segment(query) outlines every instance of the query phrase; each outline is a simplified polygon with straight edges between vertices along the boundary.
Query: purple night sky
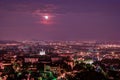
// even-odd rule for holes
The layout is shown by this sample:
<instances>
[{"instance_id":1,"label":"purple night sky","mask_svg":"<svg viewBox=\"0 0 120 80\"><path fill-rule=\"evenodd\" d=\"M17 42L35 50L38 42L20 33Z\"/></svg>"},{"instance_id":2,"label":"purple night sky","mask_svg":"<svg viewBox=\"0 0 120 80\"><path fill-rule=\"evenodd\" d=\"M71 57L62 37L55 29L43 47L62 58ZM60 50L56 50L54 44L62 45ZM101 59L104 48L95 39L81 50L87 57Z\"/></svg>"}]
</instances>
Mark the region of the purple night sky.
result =
<instances>
[{"instance_id":1,"label":"purple night sky","mask_svg":"<svg viewBox=\"0 0 120 80\"><path fill-rule=\"evenodd\" d=\"M120 40L120 13L120 0L0 0L0 40L34 40L32 39L39 40L116 40Z\"/></svg>"}]
</instances>

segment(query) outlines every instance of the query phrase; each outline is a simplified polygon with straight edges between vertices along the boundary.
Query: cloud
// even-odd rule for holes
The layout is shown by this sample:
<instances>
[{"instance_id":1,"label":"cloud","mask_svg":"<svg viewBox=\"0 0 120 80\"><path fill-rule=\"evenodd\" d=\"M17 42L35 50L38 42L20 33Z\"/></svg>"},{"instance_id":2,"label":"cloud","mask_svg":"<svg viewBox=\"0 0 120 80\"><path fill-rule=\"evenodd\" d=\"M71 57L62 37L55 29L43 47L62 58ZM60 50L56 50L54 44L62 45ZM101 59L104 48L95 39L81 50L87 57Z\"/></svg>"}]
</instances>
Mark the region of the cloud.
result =
<instances>
[{"instance_id":1,"label":"cloud","mask_svg":"<svg viewBox=\"0 0 120 80\"><path fill-rule=\"evenodd\" d=\"M53 13L51 14L60 14L58 12L59 8L56 6L52 4L45 4L47 5L42 5L37 8L37 9L32 12L33 14L38 15L49 14Z\"/></svg>"},{"instance_id":2,"label":"cloud","mask_svg":"<svg viewBox=\"0 0 120 80\"><path fill-rule=\"evenodd\" d=\"M63 9L59 6L52 4L41 4L41 6L37 7L32 13L33 17L40 19L39 20L35 22L41 24L47 24L45 25L49 24L47 25L54 24L55 24L54 18L57 16L63 15L67 12L63 11L65 10ZM49 19L47 20L45 20L43 16L49 16Z\"/></svg>"}]
</instances>

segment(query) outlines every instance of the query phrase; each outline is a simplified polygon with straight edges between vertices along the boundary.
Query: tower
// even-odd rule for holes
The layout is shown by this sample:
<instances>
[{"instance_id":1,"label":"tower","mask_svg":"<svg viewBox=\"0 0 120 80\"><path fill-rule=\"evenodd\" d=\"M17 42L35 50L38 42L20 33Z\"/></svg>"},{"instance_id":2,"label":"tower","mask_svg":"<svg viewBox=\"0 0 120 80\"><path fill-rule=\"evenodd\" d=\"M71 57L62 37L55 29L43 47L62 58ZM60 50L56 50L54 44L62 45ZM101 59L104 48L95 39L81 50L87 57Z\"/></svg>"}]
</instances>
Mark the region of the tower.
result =
<instances>
[{"instance_id":1,"label":"tower","mask_svg":"<svg viewBox=\"0 0 120 80\"><path fill-rule=\"evenodd\" d=\"M45 51L42 49L39 54L41 55L45 55Z\"/></svg>"}]
</instances>

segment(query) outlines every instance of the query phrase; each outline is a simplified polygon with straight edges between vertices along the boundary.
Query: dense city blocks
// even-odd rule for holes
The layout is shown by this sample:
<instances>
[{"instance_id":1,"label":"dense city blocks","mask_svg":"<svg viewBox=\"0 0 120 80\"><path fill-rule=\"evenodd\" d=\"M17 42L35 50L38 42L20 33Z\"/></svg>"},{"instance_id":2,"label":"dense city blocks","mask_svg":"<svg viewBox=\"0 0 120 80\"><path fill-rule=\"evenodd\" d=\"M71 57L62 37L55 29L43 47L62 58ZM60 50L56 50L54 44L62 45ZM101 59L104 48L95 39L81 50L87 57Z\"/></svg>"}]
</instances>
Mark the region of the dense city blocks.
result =
<instances>
[{"instance_id":1,"label":"dense city blocks","mask_svg":"<svg viewBox=\"0 0 120 80\"><path fill-rule=\"evenodd\" d=\"M114 80L119 80L120 76L120 42L107 42L87 41L20 41L1 41L0 44L0 78L5 79L5 78L9 80L57 80Z\"/></svg>"}]
</instances>

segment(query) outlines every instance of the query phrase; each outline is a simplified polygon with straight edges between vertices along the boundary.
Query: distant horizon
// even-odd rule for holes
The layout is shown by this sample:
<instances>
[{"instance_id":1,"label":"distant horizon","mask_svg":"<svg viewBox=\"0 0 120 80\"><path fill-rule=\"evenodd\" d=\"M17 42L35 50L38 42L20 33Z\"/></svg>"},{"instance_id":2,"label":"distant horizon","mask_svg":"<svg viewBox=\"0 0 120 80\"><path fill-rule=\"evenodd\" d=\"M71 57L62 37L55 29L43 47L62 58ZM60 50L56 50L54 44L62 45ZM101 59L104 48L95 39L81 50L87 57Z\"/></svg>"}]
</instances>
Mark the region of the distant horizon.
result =
<instances>
[{"instance_id":1,"label":"distant horizon","mask_svg":"<svg viewBox=\"0 0 120 80\"><path fill-rule=\"evenodd\" d=\"M31 40L33 39L29 40L11 40L13 39L9 40L11 39L7 40L8 39L4 40L0 39L0 41L76 41L87 42L91 41L92 42L120 42L120 40L116 41L117 40Z\"/></svg>"}]
</instances>

